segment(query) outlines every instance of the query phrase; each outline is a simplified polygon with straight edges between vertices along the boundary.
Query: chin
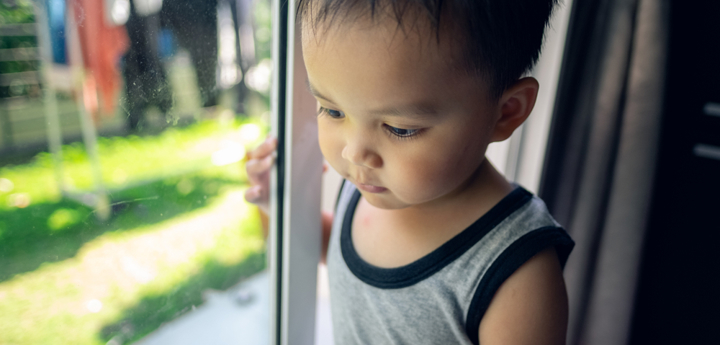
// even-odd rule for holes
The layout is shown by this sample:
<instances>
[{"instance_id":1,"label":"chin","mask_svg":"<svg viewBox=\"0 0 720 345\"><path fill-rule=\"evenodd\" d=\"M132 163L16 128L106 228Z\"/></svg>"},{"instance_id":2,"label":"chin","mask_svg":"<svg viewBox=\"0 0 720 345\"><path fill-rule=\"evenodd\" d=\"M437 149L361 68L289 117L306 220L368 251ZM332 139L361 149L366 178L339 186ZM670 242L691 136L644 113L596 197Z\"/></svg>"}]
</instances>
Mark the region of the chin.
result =
<instances>
[{"instance_id":1,"label":"chin","mask_svg":"<svg viewBox=\"0 0 720 345\"><path fill-rule=\"evenodd\" d=\"M362 196L368 203L377 208L381 209L392 210L403 209L408 207L412 205L410 205L394 198L386 195L380 195L369 193L365 193L361 191Z\"/></svg>"}]
</instances>

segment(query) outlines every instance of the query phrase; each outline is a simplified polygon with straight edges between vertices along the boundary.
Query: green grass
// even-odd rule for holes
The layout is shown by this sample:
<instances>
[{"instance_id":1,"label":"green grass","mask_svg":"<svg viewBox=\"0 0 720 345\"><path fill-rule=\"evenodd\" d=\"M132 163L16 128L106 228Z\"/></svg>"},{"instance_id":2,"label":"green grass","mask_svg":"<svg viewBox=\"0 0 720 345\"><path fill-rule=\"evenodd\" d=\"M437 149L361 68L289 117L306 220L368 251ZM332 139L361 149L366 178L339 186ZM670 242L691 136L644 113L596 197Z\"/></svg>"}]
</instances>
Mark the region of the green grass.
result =
<instances>
[{"instance_id":1,"label":"green grass","mask_svg":"<svg viewBox=\"0 0 720 345\"><path fill-rule=\"evenodd\" d=\"M223 125L216 121L206 121L183 128L169 128L159 135L142 137L137 136L101 138L97 141L103 181L108 188L122 188L130 184L141 184L148 180L166 176L175 176L212 166L211 154L233 142L249 147L257 144L257 140L243 140L240 130L242 122L238 121ZM58 202L60 195L53 171L54 163L50 154L45 152L37 155L33 161L27 164L0 168L0 177L11 181L14 186L12 193L0 191L0 209L7 208L11 197L21 195L32 203ZM73 189L88 190L93 188L92 168L83 144L78 142L64 146L62 151L63 157L62 167L65 184ZM251 123L263 130L257 123Z\"/></svg>"},{"instance_id":2,"label":"green grass","mask_svg":"<svg viewBox=\"0 0 720 345\"><path fill-rule=\"evenodd\" d=\"M114 206L114 216L107 222L98 221L89 207L63 198L55 203L46 202L31 205L25 208L0 209L2 240L0 247L0 256L4 264L0 266L0 282L9 279L16 274L34 270L44 263L64 260L73 257L84 244L107 232L116 233L135 230L142 225L157 224L188 212L205 207L221 194L221 189L236 188L243 182L237 178L207 175L211 170L204 173L167 179L127 189L113 194ZM216 173L230 173L216 168Z\"/></svg>"},{"instance_id":3,"label":"green grass","mask_svg":"<svg viewBox=\"0 0 720 345\"><path fill-rule=\"evenodd\" d=\"M193 219L201 219L200 223L205 224L206 220L230 213L223 209L224 200L219 199L208 207L157 224L123 232L108 232L84 244L79 252L72 258L42 265L34 271L18 275L0 285L0 344L102 344L119 335L125 341L138 339L202 302L200 293L207 288L222 289L235 283L239 278L259 271L264 265L263 242L258 219L244 207L236 210L240 217L232 216L212 228L205 229L199 224L193 224ZM87 303L95 299L101 301L103 308L94 314L87 309ZM242 192L238 190L226 194L225 198L238 198Z\"/></svg>"},{"instance_id":4,"label":"green grass","mask_svg":"<svg viewBox=\"0 0 720 345\"><path fill-rule=\"evenodd\" d=\"M264 267L264 247L259 220L242 198L245 178L241 162L222 165L213 164L213 155L255 145L258 139L250 140L241 133L250 129L241 122L221 124L215 120L181 128L171 128L156 136L103 138L98 142L104 182L109 189L112 203L112 217L106 221L99 221L91 208L61 197L55 182L51 156L46 153L40 154L28 164L0 167L0 216L0 344L105 344L111 339L128 343L138 339L202 302L201 294L204 289L224 289ZM65 146L63 164L66 181L78 190L92 188L90 166L82 145L73 144ZM97 299L103 307L95 313L87 306Z\"/></svg>"}]
</instances>

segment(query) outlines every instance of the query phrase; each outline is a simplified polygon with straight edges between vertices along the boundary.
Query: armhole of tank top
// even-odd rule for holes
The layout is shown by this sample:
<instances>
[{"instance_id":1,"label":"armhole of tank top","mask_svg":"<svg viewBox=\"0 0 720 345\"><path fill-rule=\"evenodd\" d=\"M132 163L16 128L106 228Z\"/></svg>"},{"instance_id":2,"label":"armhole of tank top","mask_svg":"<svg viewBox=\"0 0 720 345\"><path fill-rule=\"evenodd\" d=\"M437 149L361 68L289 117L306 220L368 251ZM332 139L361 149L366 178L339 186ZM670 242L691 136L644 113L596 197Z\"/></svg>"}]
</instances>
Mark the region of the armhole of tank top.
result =
<instances>
[{"instance_id":1,"label":"armhole of tank top","mask_svg":"<svg viewBox=\"0 0 720 345\"><path fill-rule=\"evenodd\" d=\"M562 227L547 226L528 232L507 247L490 266L477 286L469 307L465 326L467 334L473 344L479 345L479 326L483 316L496 292L505 280L527 261L541 251L551 246L555 247L562 267L564 267L570 252L575 244Z\"/></svg>"}]
</instances>

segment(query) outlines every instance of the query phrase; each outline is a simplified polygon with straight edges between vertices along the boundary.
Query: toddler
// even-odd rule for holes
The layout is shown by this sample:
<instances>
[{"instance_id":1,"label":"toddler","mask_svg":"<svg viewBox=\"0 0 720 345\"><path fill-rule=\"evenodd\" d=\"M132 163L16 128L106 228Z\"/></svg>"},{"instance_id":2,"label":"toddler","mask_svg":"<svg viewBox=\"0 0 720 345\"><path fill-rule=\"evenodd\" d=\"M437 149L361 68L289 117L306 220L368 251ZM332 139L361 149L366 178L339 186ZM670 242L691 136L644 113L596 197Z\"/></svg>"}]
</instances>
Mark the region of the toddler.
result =
<instances>
[{"instance_id":1,"label":"toddler","mask_svg":"<svg viewBox=\"0 0 720 345\"><path fill-rule=\"evenodd\" d=\"M507 139L527 118L535 103L539 85L534 78L524 76L537 59L554 0L298 0L298 15L302 24L302 46L309 87L318 102L319 145L327 162L345 178L334 215L323 215L323 233L330 237L326 257L328 268L335 344L564 344L567 325L567 298L561 270L574 244L563 229L550 216L542 201L521 187L508 182L484 156L489 143ZM245 198L267 210L267 178L276 141L270 138L251 154L246 167L252 185Z\"/></svg>"}]
</instances>

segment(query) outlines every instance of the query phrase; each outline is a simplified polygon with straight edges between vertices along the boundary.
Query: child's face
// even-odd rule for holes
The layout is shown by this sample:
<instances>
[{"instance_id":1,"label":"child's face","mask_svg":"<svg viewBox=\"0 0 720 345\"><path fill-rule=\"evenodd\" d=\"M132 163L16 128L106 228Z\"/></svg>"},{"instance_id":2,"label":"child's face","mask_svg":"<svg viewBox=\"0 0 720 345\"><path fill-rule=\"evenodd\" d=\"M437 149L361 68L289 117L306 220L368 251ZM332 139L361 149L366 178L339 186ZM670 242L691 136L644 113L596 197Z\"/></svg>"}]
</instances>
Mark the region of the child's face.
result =
<instances>
[{"instance_id":1,"label":"child's face","mask_svg":"<svg viewBox=\"0 0 720 345\"><path fill-rule=\"evenodd\" d=\"M361 19L329 30L303 28L303 52L311 89L319 102L321 113L318 117L320 147L329 164L345 178L357 185L368 202L378 208L395 209L440 203L458 195L471 183L484 158L485 149L491 140L499 112L497 103L491 100L487 87L449 62L457 56L452 47L450 34L441 31L439 43L435 33L416 29L398 30L393 20L372 24Z\"/></svg>"}]
</instances>

